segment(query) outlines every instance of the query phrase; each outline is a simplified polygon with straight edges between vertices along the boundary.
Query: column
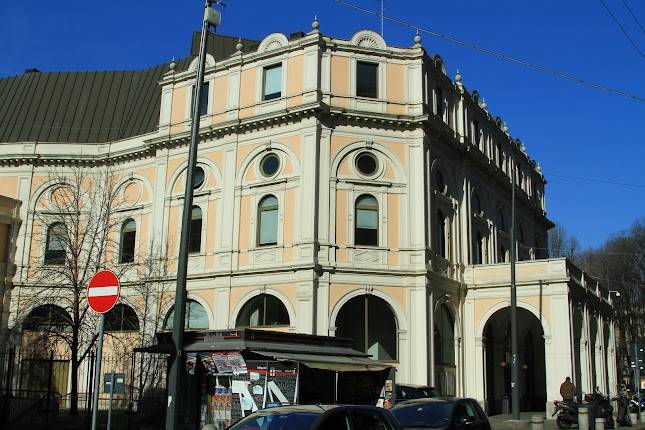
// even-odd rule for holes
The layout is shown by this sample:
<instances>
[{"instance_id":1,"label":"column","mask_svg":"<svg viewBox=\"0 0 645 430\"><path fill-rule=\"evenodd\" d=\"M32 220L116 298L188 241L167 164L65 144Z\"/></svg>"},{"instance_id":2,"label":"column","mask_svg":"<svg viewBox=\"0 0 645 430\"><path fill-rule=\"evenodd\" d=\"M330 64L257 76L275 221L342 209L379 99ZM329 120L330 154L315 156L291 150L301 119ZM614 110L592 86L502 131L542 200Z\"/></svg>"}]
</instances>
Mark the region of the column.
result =
<instances>
[{"instance_id":1,"label":"column","mask_svg":"<svg viewBox=\"0 0 645 430\"><path fill-rule=\"evenodd\" d=\"M408 382L418 384L428 384L429 380L428 369L428 333L427 329L428 325L428 302L429 298L428 289L425 284L412 286L408 290L409 316L409 333L408 337L409 353L409 370Z\"/></svg>"},{"instance_id":2,"label":"column","mask_svg":"<svg viewBox=\"0 0 645 430\"><path fill-rule=\"evenodd\" d=\"M569 304L568 295L559 295L551 297L551 309L552 315L560 316L561 320L552 321L551 331L550 335L545 331L544 342L545 340L545 353L546 387L547 399L546 410L549 417L553 410L553 401L561 399L559 388L561 384L566 378L572 376L572 359L571 334L570 330L564 330L558 329L557 325L566 323L570 321L569 314Z\"/></svg>"},{"instance_id":3,"label":"column","mask_svg":"<svg viewBox=\"0 0 645 430\"><path fill-rule=\"evenodd\" d=\"M589 336L587 312L586 305L583 305L582 314L582 322L580 343L579 347L580 361L580 367L581 381L579 381L579 388L582 393L590 393L590 365L588 349L589 347Z\"/></svg>"}]
</instances>

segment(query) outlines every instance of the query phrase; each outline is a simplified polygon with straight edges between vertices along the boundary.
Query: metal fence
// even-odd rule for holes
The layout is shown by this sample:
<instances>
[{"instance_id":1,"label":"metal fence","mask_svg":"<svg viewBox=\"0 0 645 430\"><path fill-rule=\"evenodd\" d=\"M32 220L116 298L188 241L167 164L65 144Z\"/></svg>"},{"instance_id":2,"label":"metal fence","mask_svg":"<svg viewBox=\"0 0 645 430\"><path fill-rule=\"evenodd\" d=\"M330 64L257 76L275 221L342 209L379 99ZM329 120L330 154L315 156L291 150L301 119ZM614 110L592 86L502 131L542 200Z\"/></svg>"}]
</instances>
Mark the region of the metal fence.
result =
<instances>
[{"instance_id":1,"label":"metal fence","mask_svg":"<svg viewBox=\"0 0 645 430\"><path fill-rule=\"evenodd\" d=\"M93 385L97 376L94 371L95 356L92 352L84 358L78 367L77 414L69 416L72 408L71 379L72 372L70 356L58 356L51 352L43 354L22 354L14 349L0 354L0 429L17 429L30 424L39 424L46 430L57 428L59 423L66 422L79 429L89 429L91 425ZM115 390L112 397L113 429L162 428L165 411L166 385L166 355L125 353L118 355L103 356L99 384L99 401L98 406L99 420L105 419L110 403L109 391L112 371L115 375Z\"/></svg>"}]
</instances>

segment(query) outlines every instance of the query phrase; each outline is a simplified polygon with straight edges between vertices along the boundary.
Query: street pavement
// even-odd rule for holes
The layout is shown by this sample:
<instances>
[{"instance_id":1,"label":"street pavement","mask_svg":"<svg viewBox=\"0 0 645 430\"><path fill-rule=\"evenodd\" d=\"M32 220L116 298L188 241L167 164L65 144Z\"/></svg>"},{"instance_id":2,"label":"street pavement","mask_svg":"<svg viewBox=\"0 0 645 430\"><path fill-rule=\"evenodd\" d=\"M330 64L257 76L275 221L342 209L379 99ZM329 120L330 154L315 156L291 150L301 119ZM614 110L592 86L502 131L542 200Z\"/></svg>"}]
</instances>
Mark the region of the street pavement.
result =
<instances>
[{"instance_id":1,"label":"street pavement","mask_svg":"<svg viewBox=\"0 0 645 430\"><path fill-rule=\"evenodd\" d=\"M520 420L516 421L512 420L512 416L509 414L490 416L489 419L490 424L493 430L529 429L531 416L538 415L545 417L545 412L522 412L520 415ZM555 419L544 419L544 430L558 430ZM645 430L645 422L638 422L632 425L631 430ZM615 427L622 429L628 429L628 427Z\"/></svg>"}]
</instances>

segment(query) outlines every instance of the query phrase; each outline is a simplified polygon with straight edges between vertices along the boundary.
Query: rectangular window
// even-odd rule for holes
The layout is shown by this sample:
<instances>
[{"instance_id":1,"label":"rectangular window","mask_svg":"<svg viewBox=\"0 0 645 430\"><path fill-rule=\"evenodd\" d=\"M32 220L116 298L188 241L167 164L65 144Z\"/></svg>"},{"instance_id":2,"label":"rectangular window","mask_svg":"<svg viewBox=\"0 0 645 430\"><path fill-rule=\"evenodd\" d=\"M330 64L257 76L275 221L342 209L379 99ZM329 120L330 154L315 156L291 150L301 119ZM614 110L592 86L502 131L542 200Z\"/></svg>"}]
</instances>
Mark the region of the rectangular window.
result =
<instances>
[{"instance_id":1,"label":"rectangular window","mask_svg":"<svg viewBox=\"0 0 645 430\"><path fill-rule=\"evenodd\" d=\"M269 100L276 99L281 97L282 79L282 64L276 64L264 68L263 85L263 100Z\"/></svg>"},{"instance_id":2,"label":"rectangular window","mask_svg":"<svg viewBox=\"0 0 645 430\"><path fill-rule=\"evenodd\" d=\"M378 98L378 64L374 63L362 62L357 62L356 85L356 93L357 97Z\"/></svg>"},{"instance_id":3,"label":"rectangular window","mask_svg":"<svg viewBox=\"0 0 645 430\"><path fill-rule=\"evenodd\" d=\"M201 217L197 219L193 218L190 224L189 247L189 253L200 253L201 251L202 224L202 220Z\"/></svg>"},{"instance_id":4,"label":"rectangular window","mask_svg":"<svg viewBox=\"0 0 645 430\"><path fill-rule=\"evenodd\" d=\"M259 245L273 245L277 244L278 211L277 209L273 210L260 211L260 224Z\"/></svg>"},{"instance_id":5,"label":"rectangular window","mask_svg":"<svg viewBox=\"0 0 645 430\"><path fill-rule=\"evenodd\" d=\"M201 88L201 94L199 108L198 112L200 116L204 116L208 113L209 91L209 82L204 82ZM190 115L192 119L193 112L193 105L195 97L195 91L196 87L194 84L191 91L192 95L191 108Z\"/></svg>"}]
</instances>

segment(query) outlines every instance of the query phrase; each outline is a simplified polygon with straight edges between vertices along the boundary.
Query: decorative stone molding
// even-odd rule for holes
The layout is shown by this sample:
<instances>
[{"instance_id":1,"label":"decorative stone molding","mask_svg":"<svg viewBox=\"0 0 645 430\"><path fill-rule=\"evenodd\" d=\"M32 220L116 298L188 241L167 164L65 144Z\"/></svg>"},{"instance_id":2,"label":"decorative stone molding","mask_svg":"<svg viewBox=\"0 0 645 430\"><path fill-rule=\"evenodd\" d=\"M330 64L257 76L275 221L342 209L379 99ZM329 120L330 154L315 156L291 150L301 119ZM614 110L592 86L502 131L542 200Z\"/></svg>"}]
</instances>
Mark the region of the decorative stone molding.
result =
<instances>
[{"instance_id":1,"label":"decorative stone molding","mask_svg":"<svg viewBox=\"0 0 645 430\"><path fill-rule=\"evenodd\" d=\"M288 46L289 43L287 38L284 34L280 33L272 33L264 38L260 44L258 48L258 52L262 53L272 51Z\"/></svg>"},{"instance_id":2,"label":"decorative stone molding","mask_svg":"<svg viewBox=\"0 0 645 430\"><path fill-rule=\"evenodd\" d=\"M381 49L383 50L387 48L385 41L379 34L371 30L362 30L355 33L352 37L350 41L351 44L356 46L373 49Z\"/></svg>"}]
</instances>

